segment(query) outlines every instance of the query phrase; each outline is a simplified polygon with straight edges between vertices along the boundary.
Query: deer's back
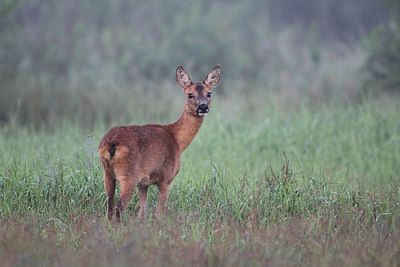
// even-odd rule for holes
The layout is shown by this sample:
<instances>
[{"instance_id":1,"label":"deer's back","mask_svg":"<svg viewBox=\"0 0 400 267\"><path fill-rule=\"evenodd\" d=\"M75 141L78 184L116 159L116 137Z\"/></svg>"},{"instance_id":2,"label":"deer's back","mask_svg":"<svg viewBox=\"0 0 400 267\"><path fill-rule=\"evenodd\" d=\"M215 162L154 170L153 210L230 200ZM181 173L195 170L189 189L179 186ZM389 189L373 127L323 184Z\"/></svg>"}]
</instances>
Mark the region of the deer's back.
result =
<instances>
[{"instance_id":1,"label":"deer's back","mask_svg":"<svg viewBox=\"0 0 400 267\"><path fill-rule=\"evenodd\" d=\"M176 141L167 128L161 125L154 125L136 126L121 126L112 128L102 139L99 146L99 155L102 161L107 161L114 169L118 169L129 174L132 179L139 179L139 183L148 184L158 183L159 179L173 179L179 170L180 166L180 155Z\"/></svg>"}]
</instances>

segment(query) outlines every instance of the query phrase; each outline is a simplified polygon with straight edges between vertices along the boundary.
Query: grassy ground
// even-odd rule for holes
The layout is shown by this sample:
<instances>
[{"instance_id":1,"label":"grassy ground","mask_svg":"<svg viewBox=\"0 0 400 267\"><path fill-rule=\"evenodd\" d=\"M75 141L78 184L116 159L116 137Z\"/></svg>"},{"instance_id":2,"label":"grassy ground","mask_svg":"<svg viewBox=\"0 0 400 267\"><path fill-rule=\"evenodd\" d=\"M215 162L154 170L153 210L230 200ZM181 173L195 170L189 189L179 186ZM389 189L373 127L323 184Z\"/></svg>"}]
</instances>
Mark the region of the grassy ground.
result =
<instances>
[{"instance_id":1,"label":"grassy ground","mask_svg":"<svg viewBox=\"0 0 400 267\"><path fill-rule=\"evenodd\" d=\"M312 107L307 105L288 111L277 105L261 108L256 117L236 111L227 116L225 111L218 111L224 104L215 99L212 111L192 144L182 155L182 167L173 184L168 205L169 215L161 222L151 220L156 204L156 187L149 191L149 219L142 224L135 220L137 196L133 198L121 226L108 223L105 218L106 202L97 150L98 141L110 127L99 124L90 131L72 123L64 123L61 127L33 129L7 126L0 129L0 266L93 265L186 265L190 264L215 266L276 264L281 265L382 265L395 266L400 264L400 163L400 111L397 99L366 100L359 104Z\"/></svg>"}]
</instances>

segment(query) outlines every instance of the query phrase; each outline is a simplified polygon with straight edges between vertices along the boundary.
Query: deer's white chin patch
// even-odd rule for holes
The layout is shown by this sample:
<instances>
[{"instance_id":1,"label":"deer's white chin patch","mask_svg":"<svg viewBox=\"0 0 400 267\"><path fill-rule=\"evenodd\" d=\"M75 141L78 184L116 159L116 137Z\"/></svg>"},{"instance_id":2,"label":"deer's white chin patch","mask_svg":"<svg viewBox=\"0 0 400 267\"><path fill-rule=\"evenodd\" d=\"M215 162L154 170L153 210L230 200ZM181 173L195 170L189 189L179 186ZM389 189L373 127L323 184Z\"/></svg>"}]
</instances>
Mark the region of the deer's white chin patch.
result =
<instances>
[{"instance_id":1,"label":"deer's white chin patch","mask_svg":"<svg viewBox=\"0 0 400 267\"><path fill-rule=\"evenodd\" d=\"M198 113L199 116L205 116L209 113Z\"/></svg>"}]
</instances>

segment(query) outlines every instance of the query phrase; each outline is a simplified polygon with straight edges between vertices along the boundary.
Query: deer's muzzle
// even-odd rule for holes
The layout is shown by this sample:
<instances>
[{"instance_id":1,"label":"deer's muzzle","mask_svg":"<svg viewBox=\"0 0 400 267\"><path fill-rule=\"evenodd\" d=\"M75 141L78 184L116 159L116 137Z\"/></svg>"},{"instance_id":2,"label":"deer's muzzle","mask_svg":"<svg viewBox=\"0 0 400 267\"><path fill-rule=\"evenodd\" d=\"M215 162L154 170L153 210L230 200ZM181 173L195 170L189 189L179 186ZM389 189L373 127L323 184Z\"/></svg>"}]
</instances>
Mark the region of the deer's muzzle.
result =
<instances>
[{"instance_id":1,"label":"deer's muzzle","mask_svg":"<svg viewBox=\"0 0 400 267\"><path fill-rule=\"evenodd\" d=\"M208 105L206 104L200 104L197 109L196 111L198 115L203 116L207 115L209 110Z\"/></svg>"}]
</instances>

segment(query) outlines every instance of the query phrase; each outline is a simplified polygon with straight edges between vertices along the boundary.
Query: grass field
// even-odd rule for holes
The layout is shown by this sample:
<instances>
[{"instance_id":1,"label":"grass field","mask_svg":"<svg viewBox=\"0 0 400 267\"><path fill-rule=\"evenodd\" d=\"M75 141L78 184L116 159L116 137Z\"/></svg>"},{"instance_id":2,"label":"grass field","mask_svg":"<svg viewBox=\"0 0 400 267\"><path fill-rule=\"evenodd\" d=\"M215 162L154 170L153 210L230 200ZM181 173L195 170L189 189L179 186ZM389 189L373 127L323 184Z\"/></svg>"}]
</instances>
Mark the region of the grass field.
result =
<instances>
[{"instance_id":1,"label":"grass field","mask_svg":"<svg viewBox=\"0 0 400 267\"><path fill-rule=\"evenodd\" d=\"M373 1L287 1L188 1L140 1L122 0L71 1L0 0L0 266L322 266L400 266L400 101L398 81L399 53L395 3L388 13L393 13L390 21L383 7ZM183 65L194 81L200 81L218 63L222 68L221 82L213 92L211 111L194 141L182 155L182 167L171 187L167 216L159 221L153 219L157 196L156 186L149 190L148 219L141 223L135 218L138 208L136 193L127 209L121 224L110 223L106 218L106 201L97 149L100 139L112 126L120 125L174 122L180 115L185 97L175 80L176 66Z\"/></svg>"},{"instance_id":2,"label":"grass field","mask_svg":"<svg viewBox=\"0 0 400 267\"><path fill-rule=\"evenodd\" d=\"M78 265L92 266L157 265L241 266L248 265L371 265L399 266L400 262L400 110L397 99L365 100L355 104L304 105L293 109L271 104L259 109L255 117L249 112L218 110L226 104L217 97L214 101L212 110L194 141L182 155L182 167L173 184L168 205L169 215L162 221L153 220L157 191L155 186L149 191L149 216L143 224L135 220L137 198L135 194L120 226L108 222L105 217L106 202L97 150L98 142L110 127L99 124L88 130L71 121L50 129L44 126L39 128L3 126L0 131L0 266L33 266Z\"/></svg>"}]
</instances>

